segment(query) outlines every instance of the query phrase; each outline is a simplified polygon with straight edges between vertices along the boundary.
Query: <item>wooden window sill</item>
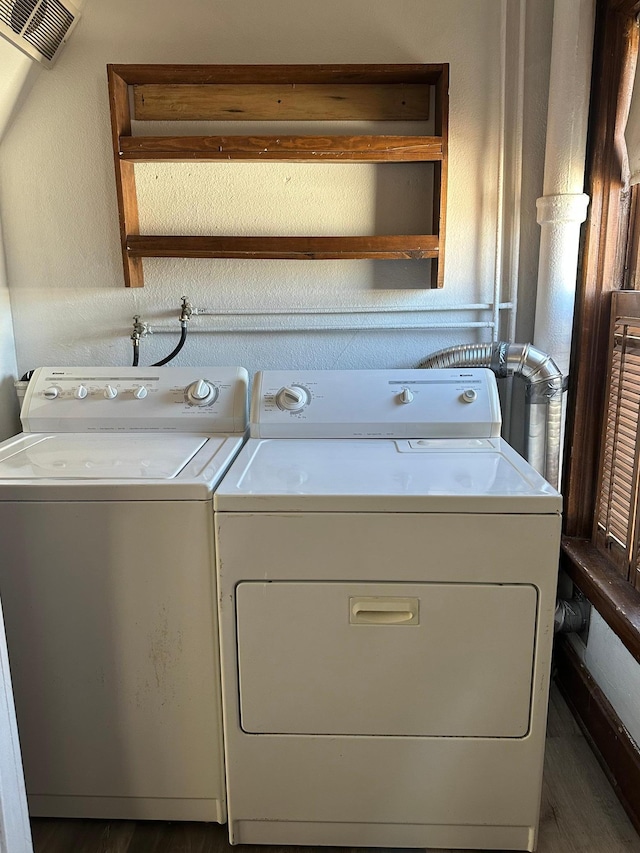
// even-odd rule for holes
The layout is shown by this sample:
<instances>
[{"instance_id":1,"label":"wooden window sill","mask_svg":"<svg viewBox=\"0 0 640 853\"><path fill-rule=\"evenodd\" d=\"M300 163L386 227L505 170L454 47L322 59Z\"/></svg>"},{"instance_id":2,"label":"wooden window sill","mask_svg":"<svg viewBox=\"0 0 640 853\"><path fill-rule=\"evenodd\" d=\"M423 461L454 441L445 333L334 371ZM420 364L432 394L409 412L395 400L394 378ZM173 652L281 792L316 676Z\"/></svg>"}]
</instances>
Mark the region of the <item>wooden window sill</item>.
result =
<instances>
[{"instance_id":1,"label":"wooden window sill","mask_svg":"<svg viewBox=\"0 0 640 853\"><path fill-rule=\"evenodd\" d=\"M561 558L561 566L594 607L636 660L640 663L640 592L614 570L607 560L593 545L589 540L565 536L562 541Z\"/></svg>"}]
</instances>

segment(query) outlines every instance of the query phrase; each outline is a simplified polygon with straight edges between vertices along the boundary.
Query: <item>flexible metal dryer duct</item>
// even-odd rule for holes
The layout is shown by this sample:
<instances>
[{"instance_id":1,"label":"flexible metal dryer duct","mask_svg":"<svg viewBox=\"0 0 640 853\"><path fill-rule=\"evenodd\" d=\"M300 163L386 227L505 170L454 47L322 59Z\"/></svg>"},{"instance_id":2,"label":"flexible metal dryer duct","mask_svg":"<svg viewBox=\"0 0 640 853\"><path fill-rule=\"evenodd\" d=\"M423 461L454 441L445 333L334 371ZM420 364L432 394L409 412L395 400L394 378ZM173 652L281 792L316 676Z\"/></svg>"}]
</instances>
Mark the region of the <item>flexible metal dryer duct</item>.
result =
<instances>
[{"instance_id":1,"label":"flexible metal dryer duct","mask_svg":"<svg viewBox=\"0 0 640 853\"><path fill-rule=\"evenodd\" d=\"M476 345L458 345L437 352L421 362L417 367L424 368L470 367L488 367L500 378L515 375L521 376L526 384L526 460L557 489L559 481L559 470L563 377L561 372L551 357L529 344L511 344L507 342Z\"/></svg>"}]
</instances>

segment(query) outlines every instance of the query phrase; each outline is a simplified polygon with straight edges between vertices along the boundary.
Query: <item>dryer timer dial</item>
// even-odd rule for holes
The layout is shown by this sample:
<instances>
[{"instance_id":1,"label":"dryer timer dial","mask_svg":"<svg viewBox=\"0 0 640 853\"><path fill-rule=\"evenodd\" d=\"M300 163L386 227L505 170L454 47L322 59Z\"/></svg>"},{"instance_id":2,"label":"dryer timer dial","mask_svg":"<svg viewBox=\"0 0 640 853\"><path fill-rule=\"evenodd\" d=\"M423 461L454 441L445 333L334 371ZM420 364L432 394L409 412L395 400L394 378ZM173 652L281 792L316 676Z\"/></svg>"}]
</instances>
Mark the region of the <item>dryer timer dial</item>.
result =
<instances>
[{"instance_id":1,"label":"dryer timer dial","mask_svg":"<svg viewBox=\"0 0 640 853\"><path fill-rule=\"evenodd\" d=\"M300 412L309 402L309 392L303 387L296 385L282 387L276 394L276 403L280 409L292 412Z\"/></svg>"}]
</instances>

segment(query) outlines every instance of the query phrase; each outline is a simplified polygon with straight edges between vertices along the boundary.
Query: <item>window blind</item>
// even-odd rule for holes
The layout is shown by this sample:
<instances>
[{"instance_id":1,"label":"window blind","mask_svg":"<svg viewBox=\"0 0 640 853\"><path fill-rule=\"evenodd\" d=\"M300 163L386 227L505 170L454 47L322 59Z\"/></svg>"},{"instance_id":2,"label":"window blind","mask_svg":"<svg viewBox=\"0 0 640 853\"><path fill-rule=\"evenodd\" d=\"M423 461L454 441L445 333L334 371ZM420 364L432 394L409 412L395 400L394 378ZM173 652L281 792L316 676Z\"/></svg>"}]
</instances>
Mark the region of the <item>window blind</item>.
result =
<instances>
[{"instance_id":1,"label":"window blind","mask_svg":"<svg viewBox=\"0 0 640 853\"><path fill-rule=\"evenodd\" d=\"M639 505L640 477L640 439L638 434L640 423L640 292L619 291L612 294L612 308L609 345L609 359L607 379L607 400L604 425L604 441L601 455L595 537L597 546L608 554L619 572L636 587L640 589L640 510Z\"/></svg>"}]
</instances>

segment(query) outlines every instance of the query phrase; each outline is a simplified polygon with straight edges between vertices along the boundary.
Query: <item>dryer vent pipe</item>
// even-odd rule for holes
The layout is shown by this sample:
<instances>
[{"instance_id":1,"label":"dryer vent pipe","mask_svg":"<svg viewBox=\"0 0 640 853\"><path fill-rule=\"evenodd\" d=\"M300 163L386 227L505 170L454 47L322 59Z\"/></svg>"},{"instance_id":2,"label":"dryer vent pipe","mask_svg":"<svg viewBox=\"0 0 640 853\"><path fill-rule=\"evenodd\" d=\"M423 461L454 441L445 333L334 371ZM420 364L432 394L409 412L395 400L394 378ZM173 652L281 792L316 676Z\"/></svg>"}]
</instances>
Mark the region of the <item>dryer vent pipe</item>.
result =
<instances>
[{"instance_id":1,"label":"dryer vent pipe","mask_svg":"<svg viewBox=\"0 0 640 853\"><path fill-rule=\"evenodd\" d=\"M577 596L569 600L561 599L557 599L554 617L554 633L570 633L583 631L587 626L589 621L590 605L586 598Z\"/></svg>"},{"instance_id":2,"label":"dryer vent pipe","mask_svg":"<svg viewBox=\"0 0 640 853\"><path fill-rule=\"evenodd\" d=\"M531 465L554 487L558 489L563 382L563 375L551 357L529 344L512 344L505 341L491 344L471 345L458 345L437 352L418 364L420 368L489 367L499 379L516 374L524 379L526 388L525 456Z\"/></svg>"}]
</instances>

